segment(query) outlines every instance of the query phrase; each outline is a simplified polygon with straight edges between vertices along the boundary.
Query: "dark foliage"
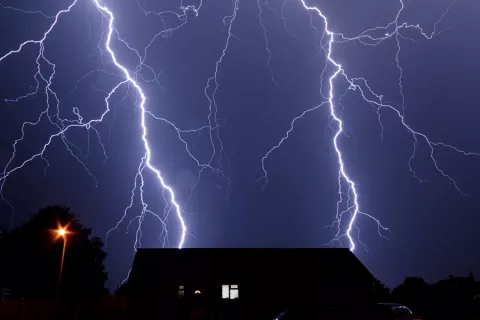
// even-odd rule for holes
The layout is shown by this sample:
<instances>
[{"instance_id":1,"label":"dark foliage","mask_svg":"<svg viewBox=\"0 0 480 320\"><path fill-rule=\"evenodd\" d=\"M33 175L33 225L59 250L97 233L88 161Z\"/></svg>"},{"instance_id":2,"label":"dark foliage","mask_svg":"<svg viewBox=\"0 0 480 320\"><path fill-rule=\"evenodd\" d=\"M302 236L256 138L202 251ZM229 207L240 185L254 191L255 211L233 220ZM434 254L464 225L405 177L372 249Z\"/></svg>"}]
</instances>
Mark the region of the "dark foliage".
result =
<instances>
[{"instance_id":1,"label":"dark foliage","mask_svg":"<svg viewBox=\"0 0 480 320\"><path fill-rule=\"evenodd\" d=\"M373 297L375 302L385 302L390 300L390 290L389 288L385 286L385 284L378 280L376 280L373 285Z\"/></svg>"},{"instance_id":2,"label":"dark foliage","mask_svg":"<svg viewBox=\"0 0 480 320\"><path fill-rule=\"evenodd\" d=\"M433 284L429 284L421 278L415 277L406 278L404 282L397 287L392 291L391 300L397 302L402 303L408 306L417 314L421 316L425 319L440 319L463 318L478 316L480 313L480 283L476 282L472 274L467 277L457 277L451 276L447 279L439 281Z\"/></svg>"},{"instance_id":3,"label":"dark foliage","mask_svg":"<svg viewBox=\"0 0 480 320\"><path fill-rule=\"evenodd\" d=\"M411 308L418 313L424 313L422 308L424 308L426 303L425 298L429 296L430 290L430 286L423 278L419 277L407 277L404 282L395 288L392 292L392 299L397 302L401 302L408 305Z\"/></svg>"},{"instance_id":4,"label":"dark foliage","mask_svg":"<svg viewBox=\"0 0 480 320\"><path fill-rule=\"evenodd\" d=\"M128 282L126 282L117 287L114 293L114 295L119 296L124 296L128 295L129 290L128 286Z\"/></svg>"},{"instance_id":5,"label":"dark foliage","mask_svg":"<svg viewBox=\"0 0 480 320\"><path fill-rule=\"evenodd\" d=\"M101 294L106 292L104 285L108 277L103 264L106 254L102 249L103 244L100 238L91 236L91 229L84 227L78 220L78 216L71 212L69 208L60 206L51 206L41 210L23 225L9 232L0 234L0 251L1 255L0 274L0 286L10 288L16 297L54 297L57 293L57 288L63 244L62 238L57 236L56 229L60 226L68 226L69 233L67 237L65 256L61 286L59 291L63 297L70 297Z\"/></svg>"},{"instance_id":6,"label":"dark foliage","mask_svg":"<svg viewBox=\"0 0 480 320\"><path fill-rule=\"evenodd\" d=\"M448 279L437 282L432 288L433 290L431 299L435 300L437 304L442 305L442 313L450 314L455 313L458 315L463 315L472 314L478 302L476 299L476 292L478 289L478 283L475 282L473 275L469 275L468 277L458 277L450 276Z\"/></svg>"}]
</instances>

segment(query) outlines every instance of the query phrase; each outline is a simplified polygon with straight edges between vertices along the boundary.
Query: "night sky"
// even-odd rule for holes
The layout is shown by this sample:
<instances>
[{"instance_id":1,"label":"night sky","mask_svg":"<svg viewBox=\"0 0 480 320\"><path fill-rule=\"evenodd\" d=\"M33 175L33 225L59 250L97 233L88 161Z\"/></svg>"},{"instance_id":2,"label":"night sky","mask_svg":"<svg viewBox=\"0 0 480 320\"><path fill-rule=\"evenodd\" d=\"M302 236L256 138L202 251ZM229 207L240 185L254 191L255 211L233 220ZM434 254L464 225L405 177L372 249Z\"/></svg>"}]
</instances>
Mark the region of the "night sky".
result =
<instances>
[{"instance_id":1,"label":"night sky","mask_svg":"<svg viewBox=\"0 0 480 320\"><path fill-rule=\"evenodd\" d=\"M317 15L312 19L299 0L259 1L268 44L267 48L256 1L240 0L227 49L217 71L217 120L224 153L220 153L220 141L212 129L216 151L211 164L226 176L205 168L196 187L199 169L171 124L148 116L146 121L154 166L161 170L166 182L174 189L188 228L185 247L321 247L334 237L337 229L328 227L335 219L338 196L338 164L332 140L337 127L326 104L298 119L288 137L265 161L269 181L263 189L262 157L284 137L294 118L325 100L319 91L328 94L328 79L334 71L320 46L325 25ZM477 230L480 220L480 156L466 156L447 148L434 148L438 166L455 181L463 194L433 166L428 145L420 139L411 166L422 182L408 169L415 141L392 110L381 109L381 125L376 110L340 77L335 82L335 108L344 122L344 133L338 140L348 174L355 183L361 211L378 218L391 232L382 232L390 241L379 236L376 222L362 215L355 221L366 249L358 242L355 253L372 272L389 286L397 286L405 276L421 276L430 282L452 274L465 275L470 271L480 277L480 234ZM106 232L117 224L130 202L135 176L143 154L140 100L135 88L124 84L110 97L111 110L95 128L71 128L63 139L55 138L42 155L7 177L2 191L7 202L0 203L0 227L7 229L11 222L11 204L15 206L14 227L43 207L52 204L67 205L106 242L109 287L115 287L126 275L132 263L138 220L127 223L142 212L139 189L124 222L105 239ZM144 68L135 77L147 96L145 109L185 130L208 126L209 100L213 93L214 78L205 92L208 79L212 77L226 43L233 1L227 0L204 0L197 17L192 9L182 19L171 13L145 15L145 11L171 11L181 15L180 1L117 0L103 2L115 15L115 25L121 38L143 56L145 47L164 29L177 29L161 33L149 46ZM452 145L467 152L480 152L478 117L480 2L473 0L457 0L436 28L440 32L428 41L414 29L402 30L400 60L405 101L405 121L413 129L427 135L433 141ZM58 111L50 92L50 112L35 126L25 126L25 138L17 146L17 153L6 173L40 151L50 135L58 133L59 118L78 122L77 107L84 122L99 117L105 110L105 97L124 77L114 65L105 47L108 24L91 1L79 0L69 13L62 14L44 43L44 56L56 66L51 88L59 100ZM14 140L21 137L23 121L34 122L47 107L44 81L40 81L39 92L17 102L7 102L34 90L38 44L28 44L19 52L0 61L0 164L3 169L11 158ZM397 43L394 36L374 47L355 41L333 44L333 57L351 78L365 77L371 88L399 110L403 109L395 58ZM29 39L41 39L57 12L68 7L74 0L50 1L2 0L0 57ZM330 30L351 37L376 26L384 26L393 21L402 3L398 0L311 0L328 18ZM429 35L452 1L436 0L404 0L405 8L397 21L422 26ZM199 163L208 163L213 151L207 130L180 134ZM159 183L149 169L144 170L144 198L150 209L163 216L165 205ZM146 214L142 227L141 247L162 247L162 225L152 214ZM111 43L120 63L134 73L139 62L136 54L114 36ZM177 246L181 227L174 211L168 211L168 245ZM43 60L42 73L48 80L54 68ZM183 0L183 5L199 6L199 0ZM348 247L348 238L332 245ZM23 12L6 7L11 6L32 12ZM351 233L357 240L357 229Z\"/></svg>"}]
</instances>

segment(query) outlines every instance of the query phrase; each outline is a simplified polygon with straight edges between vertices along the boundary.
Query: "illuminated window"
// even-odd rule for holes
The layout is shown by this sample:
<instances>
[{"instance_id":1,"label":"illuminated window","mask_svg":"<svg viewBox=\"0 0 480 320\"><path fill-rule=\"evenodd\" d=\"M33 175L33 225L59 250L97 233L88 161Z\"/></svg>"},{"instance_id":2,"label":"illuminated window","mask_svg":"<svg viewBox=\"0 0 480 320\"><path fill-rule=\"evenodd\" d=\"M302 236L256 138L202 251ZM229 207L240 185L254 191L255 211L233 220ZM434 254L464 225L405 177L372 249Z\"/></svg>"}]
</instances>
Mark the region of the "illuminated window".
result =
<instances>
[{"instance_id":1,"label":"illuminated window","mask_svg":"<svg viewBox=\"0 0 480 320\"><path fill-rule=\"evenodd\" d=\"M237 299L239 298L239 294L238 285L231 285L230 288L230 299Z\"/></svg>"},{"instance_id":2,"label":"illuminated window","mask_svg":"<svg viewBox=\"0 0 480 320\"><path fill-rule=\"evenodd\" d=\"M230 295L229 296L230 290L229 285L222 285L222 299L229 299Z\"/></svg>"},{"instance_id":3,"label":"illuminated window","mask_svg":"<svg viewBox=\"0 0 480 320\"><path fill-rule=\"evenodd\" d=\"M240 298L239 297L239 291L238 286L237 284L234 284L230 285L222 285L222 299L231 299L231 300Z\"/></svg>"},{"instance_id":4,"label":"illuminated window","mask_svg":"<svg viewBox=\"0 0 480 320\"><path fill-rule=\"evenodd\" d=\"M185 289L183 285L180 285L178 289L178 297L184 297L185 293Z\"/></svg>"}]
</instances>

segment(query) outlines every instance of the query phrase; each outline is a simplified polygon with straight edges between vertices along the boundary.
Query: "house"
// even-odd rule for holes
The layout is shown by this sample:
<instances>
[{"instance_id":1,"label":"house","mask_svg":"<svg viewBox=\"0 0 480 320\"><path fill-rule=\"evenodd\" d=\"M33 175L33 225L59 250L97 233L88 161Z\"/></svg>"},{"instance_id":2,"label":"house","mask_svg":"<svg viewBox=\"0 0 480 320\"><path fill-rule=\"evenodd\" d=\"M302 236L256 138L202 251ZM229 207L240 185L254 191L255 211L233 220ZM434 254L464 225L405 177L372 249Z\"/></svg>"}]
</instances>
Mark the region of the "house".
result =
<instances>
[{"instance_id":1,"label":"house","mask_svg":"<svg viewBox=\"0 0 480 320\"><path fill-rule=\"evenodd\" d=\"M200 318L203 313L214 314L224 319L271 319L280 311L300 303L318 306L339 306L365 303L371 298L374 278L358 259L347 249L324 249L139 249L136 254L129 279L129 316L139 318L155 315L165 315L167 319Z\"/></svg>"}]
</instances>

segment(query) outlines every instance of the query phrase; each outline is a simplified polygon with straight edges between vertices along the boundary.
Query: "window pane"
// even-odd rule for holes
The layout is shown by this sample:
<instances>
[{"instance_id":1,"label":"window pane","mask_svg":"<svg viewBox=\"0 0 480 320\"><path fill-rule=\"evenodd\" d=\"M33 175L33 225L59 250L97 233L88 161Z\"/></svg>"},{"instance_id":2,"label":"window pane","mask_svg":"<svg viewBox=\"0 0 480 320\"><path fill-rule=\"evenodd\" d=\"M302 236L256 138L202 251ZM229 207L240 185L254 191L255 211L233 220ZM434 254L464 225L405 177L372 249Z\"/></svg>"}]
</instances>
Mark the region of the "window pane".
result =
<instances>
[{"instance_id":1,"label":"window pane","mask_svg":"<svg viewBox=\"0 0 480 320\"><path fill-rule=\"evenodd\" d=\"M238 289L238 285L234 284L233 284L229 287L232 289Z\"/></svg>"},{"instance_id":2,"label":"window pane","mask_svg":"<svg viewBox=\"0 0 480 320\"><path fill-rule=\"evenodd\" d=\"M229 299L230 295L229 285L222 285L222 298L225 299Z\"/></svg>"},{"instance_id":3,"label":"window pane","mask_svg":"<svg viewBox=\"0 0 480 320\"><path fill-rule=\"evenodd\" d=\"M230 299L238 299L239 297L239 293L238 289L231 289L230 292Z\"/></svg>"}]
</instances>

